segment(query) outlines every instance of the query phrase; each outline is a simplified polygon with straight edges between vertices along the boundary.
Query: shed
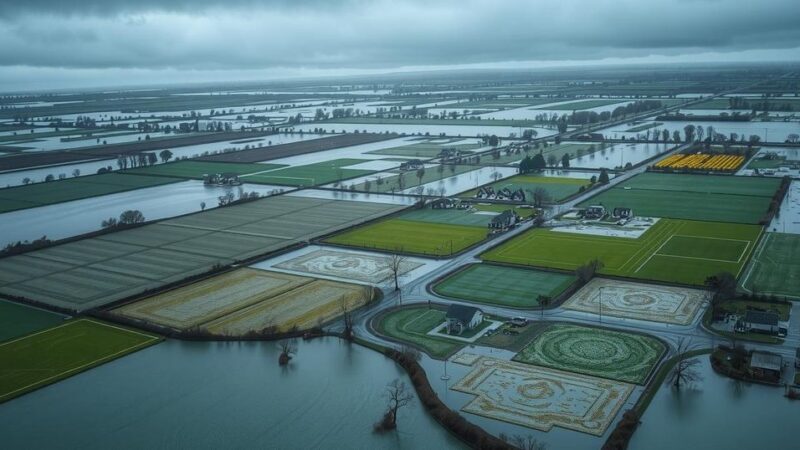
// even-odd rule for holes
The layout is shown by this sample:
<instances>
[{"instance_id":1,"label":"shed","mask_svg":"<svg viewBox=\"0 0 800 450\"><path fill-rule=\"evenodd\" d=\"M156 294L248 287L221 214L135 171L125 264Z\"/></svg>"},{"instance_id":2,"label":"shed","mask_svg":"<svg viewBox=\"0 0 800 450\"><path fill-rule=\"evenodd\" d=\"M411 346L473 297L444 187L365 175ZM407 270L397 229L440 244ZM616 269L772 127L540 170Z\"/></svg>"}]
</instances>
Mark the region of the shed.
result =
<instances>
[{"instance_id":1,"label":"shed","mask_svg":"<svg viewBox=\"0 0 800 450\"><path fill-rule=\"evenodd\" d=\"M781 355L773 353L758 351L753 351L751 355L750 366L754 376L761 378L774 379L780 379L783 362Z\"/></svg>"}]
</instances>

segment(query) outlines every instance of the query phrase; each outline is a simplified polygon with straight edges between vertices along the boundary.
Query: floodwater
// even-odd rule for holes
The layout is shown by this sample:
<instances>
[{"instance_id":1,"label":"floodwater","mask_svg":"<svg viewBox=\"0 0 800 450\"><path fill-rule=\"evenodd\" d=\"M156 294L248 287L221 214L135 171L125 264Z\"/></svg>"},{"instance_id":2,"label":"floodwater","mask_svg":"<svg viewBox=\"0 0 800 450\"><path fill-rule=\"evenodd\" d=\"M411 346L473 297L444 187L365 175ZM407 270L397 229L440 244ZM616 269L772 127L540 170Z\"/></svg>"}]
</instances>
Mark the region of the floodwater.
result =
<instances>
[{"instance_id":1,"label":"floodwater","mask_svg":"<svg viewBox=\"0 0 800 450\"><path fill-rule=\"evenodd\" d=\"M313 198L337 200L357 201L366 202L400 205L413 205L418 199L415 197L398 194L384 194L360 192L354 192L338 190L306 189L295 191L286 194L289 196Z\"/></svg>"},{"instance_id":2,"label":"floodwater","mask_svg":"<svg viewBox=\"0 0 800 450\"><path fill-rule=\"evenodd\" d=\"M691 124L696 126L713 127L714 131L728 136L732 133L737 133L740 139L743 134L746 141L750 135L758 135L763 142L784 142L789 134L795 133L800 134L800 123L779 121L765 122L758 121L744 122L695 121L690 120L686 121L663 121L661 125L650 129L655 130L668 130L671 134L676 130L680 132L683 139L685 125ZM636 133L624 131L633 127L629 124L624 124L597 131L610 138L635 137Z\"/></svg>"},{"instance_id":3,"label":"floodwater","mask_svg":"<svg viewBox=\"0 0 800 450\"><path fill-rule=\"evenodd\" d=\"M342 132L361 132L384 133L389 132L410 135L425 135L438 136L443 134L447 136L469 136L496 135L500 137L521 136L525 129L535 129L540 137L544 137L557 134L557 130L551 130L543 128L502 126L491 125L489 120L486 125L475 126L471 125L457 125L458 121L453 119L454 125L433 125L378 124L350 123L323 123L298 125L293 128L299 130L313 131L313 129L321 127L329 131Z\"/></svg>"},{"instance_id":4,"label":"floodwater","mask_svg":"<svg viewBox=\"0 0 800 450\"><path fill-rule=\"evenodd\" d=\"M279 350L275 342L214 343L167 341L0 405L0 427L4 448L93 449L191 448L195 449L252 448L307 449L313 448L362 449L464 448L462 444L447 432L425 412L416 396L409 406L400 410L397 432L376 435L371 426L380 418L386 407L385 386L396 378L410 383L404 372L392 361L373 351L331 337L310 341L299 341L297 354L287 367L278 366Z\"/></svg>"},{"instance_id":5,"label":"floodwater","mask_svg":"<svg viewBox=\"0 0 800 450\"><path fill-rule=\"evenodd\" d=\"M795 180L791 182L790 187L780 206L779 214L775 215L767 228L767 231L774 231L783 233L800 234L800 181Z\"/></svg>"},{"instance_id":6,"label":"floodwater","mask_svg":"<svg viewBox=\"0 0 800 450\"><path fill-rule=\"evenodd\" d=\"M766 449L771 448L780 449L799 448L795 431L798 423L798 402L785 399L783 388L738 382L717 374L712 370L707 356L702 356L699 367L703 380L697 383L693 389L685 389L680 392L674 391L671 386L662 386L641 420L642 424L634 434L629 446L630 450L689 449Z\"/></svg>"},{"instance_id":7,"label":"floodwater","mask_svg":"<svg viewBox=\"0 0 800 450\"><path fill-rule=\"evenodd\" d=\"M433 193L433 195L444 195L448 196L453 195L476 188L482 185L495 181L495 173L499 174L498 180L518 174L518 169L514 167L500 167L489 166L459 174L447 177L418 186L406 189L402 192L406 194L427 193Z\"/></svg>"},{"instance_id":8,"label":"floodwater","mask_svg":"<svg viewBox=\"0 0 800 450\"><path fill-rule=\"evenodd\" d=\"M628 163L635 165L666 151L675 144L657 143L627 143L625 144L617 144L595 152L571 159L569 166L579 168L594 168L592 169L623 167Z\"/></svg>"},{"instance_id":9,"label":"floodwater","mask_svg":"<svg viewBox=\"0 0 800 450\"><path fill-rule=\"evenodd\" d=\"M192 180L182 182L106 195L5 213L0 216L0 247L19 241L31 240L46 236L51 239L61 239L99 230L102 221L111 217L118 217L125 209L141 210L147 220L168 218L201 210L201 202L206 202L206 210L218 207L218 197L231 192L237 195L238 187L205 186L202 181ZM268 195L275 190L292 191L292 187L251 184L244 184L240 187L245 192L257 191L262 195Z\"/></svg>"}]
</instances>

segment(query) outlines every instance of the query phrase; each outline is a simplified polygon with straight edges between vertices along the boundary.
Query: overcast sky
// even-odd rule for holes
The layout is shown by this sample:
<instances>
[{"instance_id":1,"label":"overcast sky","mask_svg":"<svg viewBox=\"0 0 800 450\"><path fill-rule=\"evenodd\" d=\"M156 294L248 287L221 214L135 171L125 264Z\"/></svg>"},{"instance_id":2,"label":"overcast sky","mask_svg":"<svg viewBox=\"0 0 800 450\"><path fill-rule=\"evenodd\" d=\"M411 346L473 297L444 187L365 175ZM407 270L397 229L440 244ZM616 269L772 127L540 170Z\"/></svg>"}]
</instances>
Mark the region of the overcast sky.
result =
<instances>
[{"instance_id":1,"label":"overcast sky","mask_svg":"<svg viewBox=\"0 0 800 450\"><path fill-rule=\"evenodd\" d=\"M517 0L266 0L0 0L0 82L6 90L31 88L236 79L306 75L349 74L454 67L530 67L603 62L720 61L800 60L800 0Z\"/></svg>"}]
</instances>

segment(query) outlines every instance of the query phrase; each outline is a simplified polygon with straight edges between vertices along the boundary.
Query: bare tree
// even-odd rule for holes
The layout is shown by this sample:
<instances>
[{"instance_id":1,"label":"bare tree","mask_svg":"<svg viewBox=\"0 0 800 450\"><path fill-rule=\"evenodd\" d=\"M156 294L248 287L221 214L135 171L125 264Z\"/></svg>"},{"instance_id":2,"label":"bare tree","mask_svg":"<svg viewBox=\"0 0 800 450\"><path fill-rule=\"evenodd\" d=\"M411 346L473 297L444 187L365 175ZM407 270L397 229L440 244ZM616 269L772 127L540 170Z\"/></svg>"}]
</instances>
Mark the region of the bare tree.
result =
<instances>
[{"instance_id":1,"label":"bare tree","mask_svg":"<svg viewBox=\"0 0 800 450\"><path fill-rule=\"evenodd\" d=\"M349 341L351 341L353 337L353 328L352 311L350 311L348 306L347 297L343 295L340 299L340 306L342 313L344 321L344 338Z\"/></svg>"},{"instance_id":2,"label":"bare tree","mask_svg":"<svg viewBox=\"0 0 800 450\"><path fill-rule=\"evenodd\" d=\"M669 376L669 380L676 389L680 390L682 384L686 384L702 380L702 377L698 370L697 365L701 362L697 358L688 358L688 350L690 346L690 342L685 341L682 337L678 342L677 355L677 361Z\"/></svg>"},{"instance_id":3,"label":"bare tree","mask_svg":"<svg viewBox=\"0 0 800 450\"><path fill-rule=\"evenodd\" d=\"M540 294L537 299L538 302L540 307L542 318L543 318L544 311L546 307L550 305L552 299L549 296Z\"/></svg>"},{"instance_id":4,"label":"bare tree","mask_svg":"<svg viewBox=\"0 0 800 450\"><path fill-rule=\"evenodd\" d=\"M386 431L396 429L397 414L400 409L408 405L414 398L413 394L408 387L405 382L398 379L396 379L387 385L386 392L388 400L387 409L382 420L374 427L379 431Z\"/></svg>"},{"instance_id":5,"label":"bare tree","mask_svg":"<svg viewBox=\"0 0 800 450\"><path fill-rule=\"evenodd\" d=\"M394 279L395 291L400 290L399 283L399 276L401 273L402 267L405 265L406 257L402 255L394 253L390 256L387 261L387 265L389 269L392 273ZM402 251L402 248L399 250Z\"/></svg>"},{"instance_id":6,"label":"bare tree","mask_svg":"<svg viewBox=\"0 0 800 450\"><path fill-rule=\"evenodd\" d=\"M541 187L538 187L534 190L533 195L534 207L542 207L544 203L548 202L551 198L547 190Z\"/></svg>"},{"instance_id":7,"label":"bare tree","mask_svg":"<svg viewBox=\"0 0 800 450\"><path fill-rule=\"evenodd\" d=\"M526 436L518 435L514 435L511 441L512 445L521 450L547 450L547 444L539 441L531 435Z\"/></svg>"},{"instance_id":8,"label":"bare tree","mask_svg":"<svg viewBox=\"0 0 800 450\"><path fill-rule=\"evenodd\" d=\"M286 365L297 352L297 345L295 339L288 339L280 342L280 346L281 352L279 358L279 363L281 366Z\"/></svg>"}]
</instances>

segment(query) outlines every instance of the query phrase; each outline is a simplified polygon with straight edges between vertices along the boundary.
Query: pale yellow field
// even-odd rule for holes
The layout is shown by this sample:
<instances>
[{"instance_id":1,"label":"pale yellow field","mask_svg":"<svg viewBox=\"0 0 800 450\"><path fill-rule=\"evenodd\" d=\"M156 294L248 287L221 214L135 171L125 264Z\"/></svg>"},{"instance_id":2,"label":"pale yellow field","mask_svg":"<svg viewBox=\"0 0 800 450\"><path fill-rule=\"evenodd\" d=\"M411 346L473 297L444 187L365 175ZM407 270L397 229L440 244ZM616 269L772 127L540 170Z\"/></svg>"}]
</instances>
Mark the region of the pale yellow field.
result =
<instances>
[{"instance_id":1,"label":"pale yellow field","mask_svg":"<svg viewBox=\"0 0 800 450\"><path fill-rule=\"evenodd\" d=\"M324 323L342 315L342 303L345 302L349 311L364 305L370 300L363 286L324 280L317 280L279 295L265 300L208 323L203 327L214 334L241 335L251 331L259 331L274 325L279 331L286 331L294 327L305 329Z\"/></svg>"},{"instance_id":2,"label":"pale yellow field","mask_svg":"<svg viewBox=\"0 0 800 450\"><path fill-rule=\"evenodd\" d=\"M119 308L114 311L124 316L183 330L208 322L312 282L312 278L246 268L233 271L176 289Z\"/></svg>"}]
</instances>

